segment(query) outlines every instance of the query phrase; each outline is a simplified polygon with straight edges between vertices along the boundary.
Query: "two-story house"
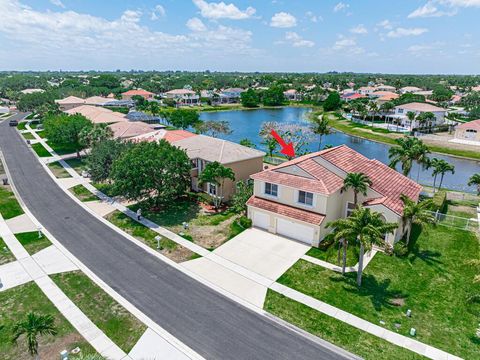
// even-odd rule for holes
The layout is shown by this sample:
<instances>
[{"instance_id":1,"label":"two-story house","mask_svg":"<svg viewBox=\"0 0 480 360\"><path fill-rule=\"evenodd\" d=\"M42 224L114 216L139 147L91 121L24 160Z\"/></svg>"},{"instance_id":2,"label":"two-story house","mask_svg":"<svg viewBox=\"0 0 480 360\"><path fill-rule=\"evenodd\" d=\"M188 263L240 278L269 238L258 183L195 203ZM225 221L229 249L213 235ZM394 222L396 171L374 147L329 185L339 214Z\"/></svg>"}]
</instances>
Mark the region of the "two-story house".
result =
<instances>
[{"instance_id":1,"label":"two-story house","mask_svg":"<svg viewBox=\"0 0 480 360\"><path fill-rule=\"evenodd\" d=\"M348 216L355 209L353 190L342 191L344 179L348 173L359 172L366 174L373 181L365 196L359 194L358 203L382 214L385 221L398 223L398 228L393 235L387 235L386 241L392 244L400 239L406 230L402 223L403 203L400 198L402 193L417 201L421 190L421 186L377 160L371 160L344 145L303 156L251 176L254 181L254 194L247 202L249 218L253 221L254 226L316 247L331 230L325 227L328 222Z\"/></svg>"},{"instance_id":2,"label":"two-story house","mask_svg":"<svg viewBox=\"0 0 480 360\"><path fill-rule=\"evenodd\" d=\"M220 93L220 102L225 104L238 103L240 102L242 93L246 90L242 88L228 88L223 90Z\"/></svg>"},{"instance_id":3,"label":"two-story house","mask_svg":"<svg viewBox=\"0 0 480 360\"><path fill-rule=\"evenodd\" d=\"M195 91L188 89L176 89L166 92L164 95L165 98L174 100L178 106L193 106L200 105L200 97Z\"/></svg>"},{"instance_id":4,"label":"two-story house","mask_svg":"<svg viewBox=\"0 0 480 360\"><path fill-rule=\"evenodd\" d=\"M400 121L400 124L405 127L412 129L418 127L421 123L416 119L412 121L407 116L408 112L412 112L415 113L415 117L423 113L430 112L434 114L435 118L430 124L423 124L426 126L433 126L442 125L445 121L445 117L447 110L443 108L427 103L413 102L415 103L411 103L399 105L394 108L394 113L387 116Z\"/></svg>"}]
</instances>

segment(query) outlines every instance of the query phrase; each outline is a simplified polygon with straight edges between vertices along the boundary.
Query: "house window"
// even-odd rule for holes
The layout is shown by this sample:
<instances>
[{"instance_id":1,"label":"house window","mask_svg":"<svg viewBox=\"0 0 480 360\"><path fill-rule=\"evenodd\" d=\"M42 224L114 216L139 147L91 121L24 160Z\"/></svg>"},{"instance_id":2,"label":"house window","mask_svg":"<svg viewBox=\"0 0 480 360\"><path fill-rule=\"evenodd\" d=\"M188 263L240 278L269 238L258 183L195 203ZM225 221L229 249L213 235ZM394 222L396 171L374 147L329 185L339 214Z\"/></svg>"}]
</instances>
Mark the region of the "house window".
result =
<instances>
[{"instance_id":1,"label":"house window","mask_svg":"<svg viewBox=\"0 0 480 360\"><path fill-rule=\"evenodd\" d=\"M355 204L350 202L347 202L346 211L346 217L349 217L355 209Z\"/></svg>"},{"instance_id":2,"label":"house window","mask_svg":"<svg viewBox=\"0 0 480 360\"><path fill-rule=\"evenodd\" d=\"M208 184L208 193L213 196L216 196L217 194L217 186L215 184L209 183Z\"/></svg>"},{"instance_id":3,"label":"house window","mask_svg":"<svg viewBox=\"0 0 480 360\"><path fill-rule=\"evenodd\" d=\"M303 191L299 191L298 196L298 202L301 204L312 206L313 204L313 193Z\"/></svg>"},{"instance_id":4,"label":"house window","mask_svg":"<svg viewBox=\"0 0 480 360\"><path fill-rule=\"evenodd\" d=\"M265 183L265 194L268 195L276 197L278 196L278 185L269 183Z\"/></svg>"},{"instance_id":5,"label":"house window","mask_svg":"<svg viewBox=\"0 0 480 360\"><path fill-rule=\"evenodd\" d=\"M191 162L192 168L194 169L198 168L198 159L192 159Z\"/></svg>"}]
</instances>

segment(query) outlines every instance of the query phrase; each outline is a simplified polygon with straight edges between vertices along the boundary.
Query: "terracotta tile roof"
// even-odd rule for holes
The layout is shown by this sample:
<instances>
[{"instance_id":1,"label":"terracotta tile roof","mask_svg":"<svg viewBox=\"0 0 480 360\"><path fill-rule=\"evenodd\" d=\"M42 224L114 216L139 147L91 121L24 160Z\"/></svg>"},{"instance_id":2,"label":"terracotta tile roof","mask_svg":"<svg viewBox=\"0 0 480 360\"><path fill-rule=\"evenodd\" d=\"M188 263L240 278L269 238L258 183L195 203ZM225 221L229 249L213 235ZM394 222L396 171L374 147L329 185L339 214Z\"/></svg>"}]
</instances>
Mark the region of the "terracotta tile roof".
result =
<instances>
[{"instance_id":1,"label":"terracotta tile roof","mask_svg":"<svg viewBox=\"0 0 480 360\"><path fill-rule=\"evenodd\" d=\"M480 118L479 120L475 120L468 122L462 124L457 126L457 129L472 129L480 131Z\"/></svg>"},{"instance_id":2,"label":"terracotta tile roof","mask_svg":"<svg viewBox=\"0 0 480 360\"><path fill-rule=\"evenodd\" d=\"M396 106L395 108L401 108L407 110L423 112L441 112L441 111L445 112L447 110L446 109L432 105L427 103L423 103L413 102L414 103L410 103Z\"/></svg>"},{"instance_id":3,"label":"terracotta tile roof","mask_svg":"<svg viewBox=\"0 0 480 360\"><path fill-rule=\"evenodd\" d=\"M305 222L316 225L320 225L323 221L325 219L324 215L282 204L272 201L253 196L247 201L247 205L260 209L271 212Z\"/></svg>"},{"instance_id":4,"label":"terracotta tile roof","mask_svg":"<svg viewBox=\"0 0 480 360\"><path fill-rule=\"evenodd\" d=\"M188 89L174 89L169 91L165 93L167 94L178 95L192 95L197 94L193 91Z\"/></svg>"},{"instance_id":5,"label":"terracotta tile roof","mask_svg":"<svg viewBox=\"0 0 480 360\"><path fill-rule=\"evenodd\" d=\"M95 124L100 123L109 123L124 122L128 121L124 114L120 113L104 108L95 106L87 105L80 105L80 106L64 111L66 113L71 115L76 114L80 114L84 116Z\"/></svg>"},{"instance_id":6,"label":"terracotta tile roof","mask_svg":"<svg viewBox=\"0 0 480 360\"><path fill-rule=\"evenodd\" d=\"M62 104L81 104L85 103L85 100L81 98L73 96L69 96L63 99L55 100L55 103Z\"/></svg>"},{"instance_id":7,"label":"terracotta tile roof","mask_svg":"<svg viewBox=\"0 0 480 360\"><path fill-rule=\"evenodd\" d=\"M129 138L148 133L154 131L154 125L150 125L142 122L118 122L108 126L112 130L114 139L120 138L123 139Z\"/></svg>"},{"instance_id":8,"label":"terracotta tile roof","mask_svg":"<svg viewBox=\"0 0 480 360\"><path fill-rule=\"evenodd\" d=\"M121 94L123 95L132 96L137 95L141 96L148 95L154 95L154 93L142 89L139 89L135 90L130 90L123 93Z\"/></svg>"},{"instance_id":9,"label":"terracotta tile roof","mask_svg":"<svg viewBox=\"0 0 480 360\"><path fill-rule=\"evenodd\" d=\"M166 130L162 129L160 130L152 131L148 133L142 134L137 136L132 139L134 141L150 141L148 142L159 141L164 139L171 143L191 137L197 136L196 134L183 130Z\"/></svg>"}]
</instances>

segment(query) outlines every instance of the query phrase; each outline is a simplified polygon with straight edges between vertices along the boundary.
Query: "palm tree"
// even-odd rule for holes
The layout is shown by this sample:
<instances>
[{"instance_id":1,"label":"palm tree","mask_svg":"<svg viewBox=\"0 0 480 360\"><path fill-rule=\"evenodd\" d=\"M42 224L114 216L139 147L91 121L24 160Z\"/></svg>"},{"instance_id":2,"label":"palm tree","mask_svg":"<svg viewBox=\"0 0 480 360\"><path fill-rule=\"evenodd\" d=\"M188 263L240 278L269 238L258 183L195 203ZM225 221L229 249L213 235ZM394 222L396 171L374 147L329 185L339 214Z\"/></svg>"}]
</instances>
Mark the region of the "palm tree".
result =
<instances>
[{"instance_id":1,"label":"palm tree","mask_svg":"<svg viewBox=\"0 0 480 360\"><path fill-rule=\"evenodd\" d=\"M433 206L433 201L430 199L425 200L417 203L402 193L401 198L404 205L403 213L402 217L403 227L407 229L406 243L407 247L410 241L412 225L414 224L418 225L422 227L427 224L433 224L435 221L434 217L428 211Z\"/></svg>"},{"instance_id":2,"label":"palm tree","mask_svg":"<svg viewBox=\"0 0 480 360\"><path fill-rule=\"evenodd\" d=\"M320 115L320 116L314 119L311 125L311 129L313 133L318 135L319 137L319 143L318 150L321 151L322 136L330 134L330 129L328 125L329 123L328 119Z\"/></svg>"},{"instance_id":3,"label":"palm tree","mask_svg":"<svg viewBox=\"0 0 480 360\"><path fill-rule=\"evenodd\" d=\"M372 120L371 124L372 128L374 126L374 122L376 114L377 114L379 109L377 103L373 101L371 101L368 105L368 109L372 114Z\"/></svg>"},{"instance_id":4,"label":"palm tree","mask_svg":"<svg viewBox=\"0 0 480 360\"><path fill-rule=\"evenodd\" d=\"M411 170L413 162L413 155L411 149L414 144L414 138L410 137L404 137L395 140L398 146L394 146L389 149L390 167L395 168L398 163L401 163L402 167L402 171L403 175L408 176Z\"/></svg>"},{"instance_id":5,"label":"palm tree","mask_svg":"<svg viewBox=\"0 0 480 360\"><path fill-rule=\"evenodd\" d=\"M439 190L440 190L442 185L444 176L447 172L451 172L453 175L455 172L455 167L444 160L441 159L437 161L433 171L434 176L437 176L439 173L441 177L440 179Z\"/></svg>"},{"instance_id":6,"label":"palm tree","mask_svg":"<svg viewBox=\"0 0 480 360\"><path fill-rule=\"evenodd\" d=\"M441 160L437 158L432 158L430 162L430 166L434 168L434 169L438 167L438 162ZM434 176L433 187L433 191L435 194L436 185L436 181L438 174L439 173L434 170L432 174L433 178Z\"/></svg>"},{"instance_id":7,"label":"palm tree","mask_svg":"<svg viewBox=\"0 0 480 360\"><path fill-rule=\"evenodd\" d=\"M16 343L20 336L25 335L29 352L34 359L39 359L38 350L38 336L49 335L57 335L57 330L54 324L54 318L50 315L39 315L33 312L28 312L26 319L15 324L13 328L13 335L12 342Z\"/></svg>"},{"instance_id":8,"label":"palm tree","mask_svg":"<svg viewBox=\"0 0 480 360\"><path fill-rule=\"evenodd\" d=\"M413 128L414 121L416 117L416 113L415 112L409 111L406 115L407 117L410 121L410 132Z\"/></svg>"},{"instance_id":9,"label":"palm tree","mask_svg":"<svg viewBox=\"0 0 480 360\"><path fill-rule=\"evenodd\" d=\"M368 186L372 186L372 182L368 176L363 173L348 173L345 178L343 182L342 191L346 191L351 188L354 194L354 205L357 206L358 202L358 194L360 193L365 196L367 195Z\"/></svg>"},{"instance_id":10,"label":"palm tree","mask_svg":"<svg viewBox=\"0 0 480 360\"><path fill-rule=\"evenodd\" d=\"M429 168L431 163L429 157L428 159L428 155L430 152L428 146L423 143L424 142L418 139L419 138L414 138L414 145L411 149L413 160L415 160L418 166L417 175L417 183L419 180L419 176L421 167L422 168Z\"/></svg>"},{"instance_id":11,"label":"palm tree","mask_svg":"<svg viewBox=\"0 0 480 360\"><path fill-rule=\"evenodd\" d=\"M202 185L208 183L215 185L217 188L218 193L213 194L214 203L216 210L221 206L223 199L224 182L228 179L235 181L235 174L231 168L226 167L219 163L220 162L215 161L206 165L204 169L199 176L199 184Z\"/></svg>"},{"instance_id":12,"label":"palm tree","mask_svg":"<svg viewBox=\"0 0 480 360\"><path fill-rule=\"evenodd\" d=\"M381 245L385 245L385 241L384 238L386 234L391 233L397 228L397 224L393 223L384 223L382 214L374 212L367 208L359 207L352 212L351 216L333 221L328 223L327 226L333 228L333 232L337 238L350 239L357 239L360 245L360 249L357 276L357 285L361 286L363 270L363 259L365 250L370 250L373 244Z\"/></svg>"},{"instance_id":13,"label":"palm tree","mask_svg":"<svg viewBox=\"0 0 480 360\"><path fill-rule=\"evenodd\" d=\"M345 273L347 258L347 251L349 242L349 239L343 237L344 235L342 231L337 231L335 227L332 232L325 237L324 241L328 241L332 240L334 245L338 246L338 250L337 261L340 266L340 261L341 251L342 249L342 275L346 274ZM330 222L325 226L328 228L333 227L333 226ZM350 241L351 243L355 243L355 236Z\"/></svg>"},{"instance_id":14,"label":"palm tree","mask_svg":"<svg viewBox=\"0 0 480 360\"><path fill-rule=\"evenodd\" d=\"M480 197L480 173L475 173L477 174L472 175L469 180L468 185L469 186L477 185L477 193Z\"/></svg>"}]
</instances>

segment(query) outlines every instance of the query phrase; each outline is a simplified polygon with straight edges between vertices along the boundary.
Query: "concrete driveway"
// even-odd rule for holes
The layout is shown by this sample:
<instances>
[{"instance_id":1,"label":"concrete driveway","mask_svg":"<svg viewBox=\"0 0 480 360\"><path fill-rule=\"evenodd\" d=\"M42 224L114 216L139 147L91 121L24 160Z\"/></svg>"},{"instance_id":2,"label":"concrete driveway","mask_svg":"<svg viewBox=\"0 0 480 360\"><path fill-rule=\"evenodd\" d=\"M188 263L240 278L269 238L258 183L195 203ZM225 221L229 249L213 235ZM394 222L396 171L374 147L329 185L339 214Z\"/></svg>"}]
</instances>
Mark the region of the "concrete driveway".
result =
<instances>
[{"instance_id":1,"label":"concrete driveway","mask_svg":"<svg viewBox=\"0 0 480 360\"><path fill-rule=\"evenodd\" d=\"M188 269L223 289L256 306L262 308L268 287L305 254L311 248L307 245L297 242L257 229L252 228L245 231L218 248L208 256L181 263ZM236 272L222 265L227 261L236 265Z\"/></svg>"}]
</instances>

